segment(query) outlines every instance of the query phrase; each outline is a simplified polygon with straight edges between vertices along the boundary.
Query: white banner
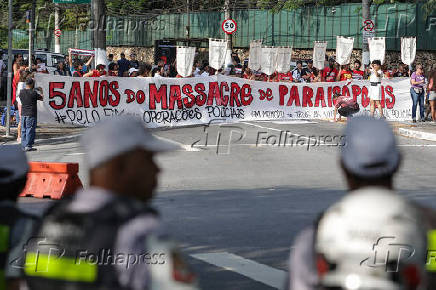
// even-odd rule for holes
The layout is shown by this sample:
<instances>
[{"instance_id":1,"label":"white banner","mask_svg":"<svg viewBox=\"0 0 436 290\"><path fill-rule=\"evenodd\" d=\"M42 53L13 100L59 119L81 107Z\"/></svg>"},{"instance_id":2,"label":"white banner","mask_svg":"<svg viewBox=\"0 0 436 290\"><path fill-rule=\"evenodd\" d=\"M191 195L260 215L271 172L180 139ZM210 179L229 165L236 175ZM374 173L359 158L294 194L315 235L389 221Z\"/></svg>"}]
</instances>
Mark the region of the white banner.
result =
<instances>
[{"instance_id":1,"label":"white banner","mask_svg":"<svg viewBox=\"0 0 436 290\"><path fill-rule=\"evenodd\" d=\"M37 73L36 78L36 87L43 87L44 101L38 103L38 121L44 123L91 126L100 120L117 115L133 115L139 117L146 124L151 127L176 126L201 124L220 119L230 122L257 120L320 119L332 119L334 108L331 96L336 92L354 97L361 106L360 114L369 114L370 107L368 93L369 81L359 81L328 83L298 83L253 81L240 78L219 75L207 77L181 78L121 78L117 77L79 78L56 76ZM410 79L406 78L382 80L382 96L381 103L384 108L384 113L388 120L398 121L411 119Z\"/></svg>"},{"instance_id":2,"label":"white banner","mask_svg":"<svg viewBox=\"0 0 436 290\"><path fill-rule=\"evenodd\" d=\"M277 48L276 65L276 71L280 73L285 73L289 71L290 69L292 52L292 48L290 47L279 47Z\"/></svg>"},{"instance_id":3,"label":"white banner","mask_svg":"<svg viewBox=\"0 0 436 290\"><path fill-rule=\"evenodd\" d=\"M254 40L250 42L249 59L248 66L251 70L256 71L260 70L261 64L262 44L262 40Z\"/></svg>"},{"instance_id":4,"label":"white banner","mask_svg":"<svg viewBox=\"0 0 436 290\"><path fill-rule=\"evenodd\" d=\"M267 75L271 75L276 71L277 63L277 48L275 47L262 47L261 64L261 71Z\"/></svg>"},{"instance_id":5,"label":"white banner","mask_svg":"<svg viewBox=\"0 0 436 290\"><path fill-rule=\"evenodd\" d=\"M71 53L73 55L78 55L89 56L93 56L95 55L95 51L93 50L87 50L81 49L69 48L69 53Z\"/></svg>"},{"instance_id":6,"label":"white banner","mask_svg":"<svg viewBox=\"0 0 436 290\"><path fill-rule=\"evenodd\" d=\"M370 55L370 61L379 60L381 61L381 64L384 64L385 56L385 38L383 37L378 37L374 38L369 38L368 40Z\"/></svg>"},{"instance_id":7,"label":"white banner","mask_svg":"<svg viewBox=\"0 0 436 290\"><path fill-rule=\"evenodd\" d=\"M354 38L350 38L339 36L337 36L336 57L336 62L340 64L340 65L344 65L349 64L351 60L351 56L353 48L354 42Z\"/></svg>"},{"instance_id":8,"label":"white banner","mask_svg":"<svg viewBox=\"0 0 436 290\"><path fill-rule=\"evenodd\" d=\"M320 70L324 69L325 65L325 59L327 44L327 42L320 42L316 41L314 44L313 59L313 66L318 69Z\"/></svg>"},{"instance_id":9,"label":"white banner","mask_svg":"<svg viewBox=\"0 0 436 290\"><path fill-rule=\"evenodd\" d=\"M226 60L227 44L225 40L219 39L209 39L209 65L213 68L217 70L219 70L224 64Z\"/></svg>"},{"instance_id":10,"label":"white banner","mask_svg":"<svg viewBox=\"0 0 436 290\"><path fill-rule=\"evenodd\" d=\"M401 38L401 58L403 63L410 66L414 61L416 56L416 38L414 37L409 37L407 38Z\"/></svg>"},{"instance_id":11,"label":"white banner","mask_svg":"<svg viewBox=\"0 0 436 290\"><path fill-rule=\"evenodd\" d=\"M181 77L186 77L191 76L194 62L195 54L195 47L193 47L179 46L178 48L177 46L176 57L176 69L179 75L183 76Z\"/></svg>"}]
</instances>

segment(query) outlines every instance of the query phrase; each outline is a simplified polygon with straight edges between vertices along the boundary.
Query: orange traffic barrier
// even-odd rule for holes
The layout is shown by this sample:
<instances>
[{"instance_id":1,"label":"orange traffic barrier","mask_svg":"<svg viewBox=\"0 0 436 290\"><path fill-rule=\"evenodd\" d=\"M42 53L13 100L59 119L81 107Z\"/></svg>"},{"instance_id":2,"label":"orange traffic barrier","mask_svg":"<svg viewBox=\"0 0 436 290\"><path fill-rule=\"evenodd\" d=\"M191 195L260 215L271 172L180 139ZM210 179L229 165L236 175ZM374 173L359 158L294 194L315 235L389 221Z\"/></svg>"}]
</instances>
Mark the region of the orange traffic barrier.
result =
<instances>
[{"instance_id":1,"label":"orange traffic barrier","mask_svg":"<svg viewBox=\"0 0 436 290\"><path fill-rule=\"evenodd\" d=\"M76 190L82 188L83 186L77 174L78 174L79 167L78 163L58 163L36 162L29 162L29 171L27 175L27 182L23 192L19 195L22 197L32 197L43 198L60 199L64 196L74 194Z\"/></svg>"}]
</instances>

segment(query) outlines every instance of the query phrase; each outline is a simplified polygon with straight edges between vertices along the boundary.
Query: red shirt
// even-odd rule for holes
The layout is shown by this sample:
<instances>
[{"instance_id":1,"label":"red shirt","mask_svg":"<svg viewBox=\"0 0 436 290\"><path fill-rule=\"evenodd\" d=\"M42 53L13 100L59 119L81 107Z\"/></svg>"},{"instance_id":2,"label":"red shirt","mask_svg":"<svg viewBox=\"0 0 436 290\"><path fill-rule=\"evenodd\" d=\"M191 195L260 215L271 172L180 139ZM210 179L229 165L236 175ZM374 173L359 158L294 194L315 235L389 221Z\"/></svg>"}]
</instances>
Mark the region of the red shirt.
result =
<instances>
[{"instance_id":1,"label":"red shirt","mask_svg":"<svg viewBox=\"0 0 436 290\"><path fill-rule=\"evenodd\" d=\"M100 77L106 75L106 73L104 70L101 74L98 70L93 70L92 73L93 74L89 77Z\"/></svg>"},{"instance_id":2,"label":"red shirt","mask_svg":"<svg viewBox=\"0 0 436 290\"><path fill-rule=\"evenodd\" d=\"M339 72L335 69L337 68L330 69L330 67L327 67L323 69L322 74L323 79L327 82L334 82L336 81L336 77L338 73Z\"/></svg>"},{"instance_id":3,"label":"red shirt","mask_svg":"<svg viewBox=\"0 0 436 290\"><path fill-rule=\"evenodd\" d=\"M118 73L110 70L108 73L108 76L118 76Z\"/></svg>"},{"instance_id":4,"label":"red shirt","mask_svg":"<svg viewBox=\"0 0 436 290\"><path fill-rule=\"evenodd\" d=\"M278 73L278 79L279 83L281 81L292 81L292 73L290 72L286 72L288 73Z\"/></svg>"},{"instance_id":5,"label":"red shirt","mask_svg":"<svg viewBox=\"0 0 436 290\"><path fill-rule=\"evenodd\" d=\"M364 74L364 72L359 70L353 70L352 73L352 78L355 80L363 80Z\"/></svg>"},{"instance_id":6,"label":"red shirt","mask_svg":"<svg viewBox=\"0 0 436 290\"><path fill-rule=\"evenodd\" d=\"M352 73L351 71L343 70L342 70L340 74L340 81L344 81L348 80L352 78Z\"/></svg>"}]
</instances>

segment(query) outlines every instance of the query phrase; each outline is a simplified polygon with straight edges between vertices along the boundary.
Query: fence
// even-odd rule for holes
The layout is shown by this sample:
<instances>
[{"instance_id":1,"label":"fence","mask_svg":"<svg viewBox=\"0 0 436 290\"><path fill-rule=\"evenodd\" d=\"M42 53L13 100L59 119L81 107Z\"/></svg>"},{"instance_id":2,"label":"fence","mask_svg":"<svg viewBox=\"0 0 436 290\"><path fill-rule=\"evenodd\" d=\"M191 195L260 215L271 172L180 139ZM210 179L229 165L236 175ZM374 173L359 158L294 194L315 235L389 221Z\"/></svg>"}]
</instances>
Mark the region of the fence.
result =
<instances>
[{"instance_id":1,"label":"fence","mask_svg":"<svg viewBox=\"0 0 436 290\"><path fill-rule=\"evenodd\" d=\"M328 41L328 48L333 50L336 46L336 35L355 37L354 48L362 48L362 20L360 4L343 4L335 7L309 7L288 11L282 11L275 14L267 10L243 10L233 11L233 17L238 25L238 29L233 38L233 47L248 48L250 40L257 39L263 39L264 44L276 46L292 46L296 48L312 48L315 40ZM417 36L417 50L436 50L436 12L426 18L421 3L397 3L371 6L371 14L376 24L376 36L387 37L387 50L400 50L400 37L407 36ZM165 14L154 18L124 17L107 17L107 46L133 46L152 47L157 39L185 39L185 28L187 24L187 14ZM224 38L224 33L221 29L221 23L224 18L224 12L201 12L190 14L190 38ZM75 31L64 31L61 37L62 52L66 52L68 48L75 46ZM36 47L54 49L54 41L52 35L45 39L43 32L37 31ZM91 49L91 33L87 31L78 31L78 48ZM21 37L21 41L27 40L27 34L16 30L14 36ZM203 46L207 46L207 42L203 42ZM16 41L20 45L20 38Z\"/></svg>"}]
</instances>

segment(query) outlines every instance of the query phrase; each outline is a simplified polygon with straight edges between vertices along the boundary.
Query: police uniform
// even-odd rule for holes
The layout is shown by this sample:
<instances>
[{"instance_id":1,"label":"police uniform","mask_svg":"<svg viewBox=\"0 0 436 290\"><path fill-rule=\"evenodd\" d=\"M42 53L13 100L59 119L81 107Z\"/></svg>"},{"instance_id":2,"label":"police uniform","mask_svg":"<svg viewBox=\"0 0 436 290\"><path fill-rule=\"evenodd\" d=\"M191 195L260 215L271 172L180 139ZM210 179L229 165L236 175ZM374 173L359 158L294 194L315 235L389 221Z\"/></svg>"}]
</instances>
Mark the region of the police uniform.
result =
<instances>
[{"instance_id":1,"label":"police uniform","mask_svg":"<svg viewBox=\"0 0 436 290\"><path fill-rule=\"evenodd\" d=\"M113 192L102 185L80 190L70 198L59 203L49 210L37 234L45 240L33 244L27 251L25 273L30 290L71 289L102 289L141 290L146 289L155 290L190 290L197 289L195 277L180 257L177 247L162 230L157 212L144 202L129 196ZM149 152L173 151L177 146L160 140L152 136L141 121L126 116L110 118L87 130L81 138L81 143L87 153L86 163L90 169L97 168L125 153L139 148Z\"/></svg>"}]
</instances>

